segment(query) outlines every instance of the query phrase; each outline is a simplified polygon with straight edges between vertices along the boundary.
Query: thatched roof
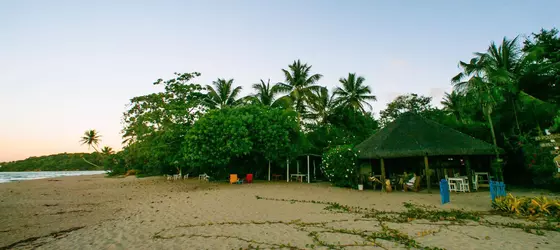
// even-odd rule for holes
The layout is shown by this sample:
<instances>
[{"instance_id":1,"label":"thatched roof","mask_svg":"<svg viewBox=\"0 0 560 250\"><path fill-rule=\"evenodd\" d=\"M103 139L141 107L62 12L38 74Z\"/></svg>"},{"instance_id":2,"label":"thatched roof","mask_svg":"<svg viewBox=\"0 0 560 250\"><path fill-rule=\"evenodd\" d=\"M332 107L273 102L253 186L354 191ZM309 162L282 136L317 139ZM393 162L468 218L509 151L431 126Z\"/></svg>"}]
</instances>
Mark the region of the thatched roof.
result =
<instances>
[{"instance_id":1,"label":"thatched roof","mask_svg":"<svg viewBox=\"0 0 560 250\"><path fill-rule=\"evenodd\" d=\"M359 151L358 156L363 159L392 158L412 157L419 156L474 155L494 155L495 151L493 145L450 128L433 121L414 114L403 114L401 117L386 126L356 147Z\"/></svg>"}]
</instances>

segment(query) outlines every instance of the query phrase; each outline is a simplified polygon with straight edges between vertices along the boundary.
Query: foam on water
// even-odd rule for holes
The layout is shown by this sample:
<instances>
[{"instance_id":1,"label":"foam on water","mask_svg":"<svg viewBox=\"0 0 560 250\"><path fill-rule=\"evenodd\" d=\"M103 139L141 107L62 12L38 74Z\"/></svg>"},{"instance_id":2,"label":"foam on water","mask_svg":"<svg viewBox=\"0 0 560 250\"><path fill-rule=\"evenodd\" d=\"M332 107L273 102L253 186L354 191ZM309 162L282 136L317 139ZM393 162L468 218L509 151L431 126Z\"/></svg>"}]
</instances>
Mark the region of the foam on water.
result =
<instances>
[{"instance_id":1,"label":"foam on water","mask_svg":"<svg viewBox=\"0 0 560 250\"><path fill-rule=\"evenodd\" d=\"M38 172L0 172L0 183L10 182L15 181L21 181L37 179L52 178L56 177L69 176L91 175L102 174L106 173L106 171L42 171Z\"/></svg>"}]
</instances>

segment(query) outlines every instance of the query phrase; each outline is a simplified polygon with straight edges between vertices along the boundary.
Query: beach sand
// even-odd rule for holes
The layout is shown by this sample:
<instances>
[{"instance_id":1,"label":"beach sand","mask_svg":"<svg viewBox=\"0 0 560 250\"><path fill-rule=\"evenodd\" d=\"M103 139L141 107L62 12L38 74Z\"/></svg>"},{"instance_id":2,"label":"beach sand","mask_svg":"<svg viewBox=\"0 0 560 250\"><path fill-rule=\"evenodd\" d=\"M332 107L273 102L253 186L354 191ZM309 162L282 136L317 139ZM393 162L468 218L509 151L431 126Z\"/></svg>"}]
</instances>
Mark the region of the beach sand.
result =
<instances>
[{"instance_id":1,"label":"beach sand","mask_svg":"<svg viewBox=\"0 0 560 250\"><path fill-rule=\"evenodd\" d=\"M200 182L196 180L166 181L163 177L137 178L107 178L99 176L88 176L67 177L0 184L0 248L29 249L192 249L309 248L323 249L334 248L359 249L404 249L414 242L415 246L453 249L560 249L560 231L526 232L522 229L503 225L490 225L490 223L523 223L532 226L534 222L495 215L485 215L482 222L469 221L462 223L447 221L432 222L420 219L401 222L380 222L378 217L370 218L359 213L325 210L326 204L321 204L281 200L309 200L338 203L350 206L400 212L405 211L403 202L434 206L438 209L464 209L478 211L490 211L489 193L451 194L451 204L441 205L438 191L434 189L434 194L403 192L384 193L369 190L361 191L332 187L327 183L313 183L259 182L252 184L235 185Z\"/></svg>"}]
</instances>

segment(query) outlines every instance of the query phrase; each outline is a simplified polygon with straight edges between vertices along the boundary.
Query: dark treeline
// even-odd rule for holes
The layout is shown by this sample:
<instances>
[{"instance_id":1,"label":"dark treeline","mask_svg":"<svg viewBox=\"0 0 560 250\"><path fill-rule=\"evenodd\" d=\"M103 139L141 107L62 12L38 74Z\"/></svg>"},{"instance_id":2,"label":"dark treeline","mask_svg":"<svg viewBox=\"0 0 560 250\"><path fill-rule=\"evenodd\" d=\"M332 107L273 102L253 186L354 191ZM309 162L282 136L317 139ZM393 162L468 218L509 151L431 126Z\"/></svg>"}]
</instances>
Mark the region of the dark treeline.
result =
<instances>
[{"instance_id":1,"label":"dark treeline","mask_svg":"<svg viewBox=\"0 0 560 250\"><path fill-rule=\"evenodd\" d=\"M132 98L123 116L123 149L116 153L105 147L102 156L105 167L117 175L133 169L147 175L167 173L207 173L219 179L227 179L227 173L264 172L269 163L275 168L282 168L288 159L293 160L302 153L322 154L339 146L358 144L381 127L407 112L413 112L493 144L505 150L505 154L495 156L492 172L505 178L506 183L545 187L560 186L559 178L555 177L556 167L552 161L551 148L542 148L533 137L560 130L560 38L556 29L538 31L526 38L505 39L473 53L473 58L466 58L458 63L460 72L457 76L449 76L453 91L446 94L441 108L431 106L432 98L412 93L399 96L379 112L379 119L374 118L370 103L376 100L374 86L380 83L353 73L342 76L334 90L321 86L322 76L310 65L297 60L283 69L284 79L255 81L252 87L253 93L248 96L240 96L242 86L237 86L235 80L218 78L209 85L196 83L200 73L175 73L174 79L159 79L153 84L163 86L163 91ZM100 137L96 130L89 130L82 136L82 142L96 149ZM80 162L82 167L90 167ZM38 165L29 169L39 169Z\"/></svg>"},{"instance_id":2,"label":"dark treeline","mask_svg":"<svg viewBox=\"0 0 560 250\"><path fill-rule=\"evenodd\" d=\"M555 169L549 149L540 147L533 137L544 134L545 130L558 131L560 123L559 103L560 95L560 41L556 28L533 34L522 42L520 38L502 40L473 54L473 58L459 62L460 74L449 77L454 91L445 95L441 108L432 106L430 97L410 93L398 97L379 113L379 120L374 119L369 102L376 101L373 87L377 82L354 73L341 77L338 86L331 90L319 85L323 76L312 70L312 66L297 60L283 69L284 79L273 84L270 80L261 80L252 85L253 94L244 97L240 96L241 87L235 85L234 79L218 79L208 86L195 83L200 73L176 73L175 78L167 80L160 79L153 84L163 86L165 91L132 98L123 118L123 150L108 157L106 166L116 173L123 173L127 170L134 169L146 174L175 173L180 170L194 174L204 172L226 178L228 172L262 172L269 163L282 168L287 158L293 159L301 153L322 154L338 145L355 145L374 133L380 127L407 112L413 112L503 148L506 154L497 156L493 171L504 176L507 183L540 186L558 185L558 178L554 178Z\"/></svg>"},{"instance_id":3,"label":"dark treeline","mask_svg":"<svg viewBox=\"0 0 560 250\"><path fill-rule=\"evenodd\" d=\"M45 156L32 157L22 160L0 163L0 171L10 172L23 171L61 171L84 170L103 170L103 167L97 167L84 161L84 159L97 165L102 166L104 157L98 153L63 153Z\"/></svg>"}]
</instances>

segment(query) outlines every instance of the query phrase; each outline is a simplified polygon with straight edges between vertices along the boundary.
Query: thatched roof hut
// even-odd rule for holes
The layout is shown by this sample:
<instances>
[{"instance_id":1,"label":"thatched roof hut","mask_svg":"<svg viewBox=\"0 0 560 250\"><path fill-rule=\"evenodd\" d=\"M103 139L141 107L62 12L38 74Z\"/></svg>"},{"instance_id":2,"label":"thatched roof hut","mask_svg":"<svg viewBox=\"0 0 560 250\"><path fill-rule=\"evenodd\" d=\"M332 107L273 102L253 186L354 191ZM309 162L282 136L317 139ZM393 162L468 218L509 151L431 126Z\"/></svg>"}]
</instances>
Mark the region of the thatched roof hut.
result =
<instances>
[{"instance_id":1,"label":"thatched roof hut","mask_svg":"<svg viewBox=\"0 0 560 250\"><path fill-rule=\"evenodd\" d=\"M495 155L496 151L493 145L433 121L414 114L403 114L403 115L355 147L361 152L357 155L363 159L399 158L408 157L460 155Z\"/></svg>"},{"instance_id":2,"label":"thatched roof hut","mask_svg":"<svg viewBox=\"0 0 560 250\"><path fill-rule=\"evenodd\" d=\"M383 180L385 177L384 159L394 158L415 157L424 157L426 172L429 170L428 161L428 156L447 156L494 155L498 152L502 152L503 150L495 147L491 144L475 138L443 125L415 114L408 113L403 115L383 128L375 134L355 147L358 151L358 157L362 159L380 159ZM428 175L426 178L428 189L430 188L430 179ZM469 183L471 178L469 168L469 164L467 162L467 171L469 174Z\"/></svg>"}]
</instances>

